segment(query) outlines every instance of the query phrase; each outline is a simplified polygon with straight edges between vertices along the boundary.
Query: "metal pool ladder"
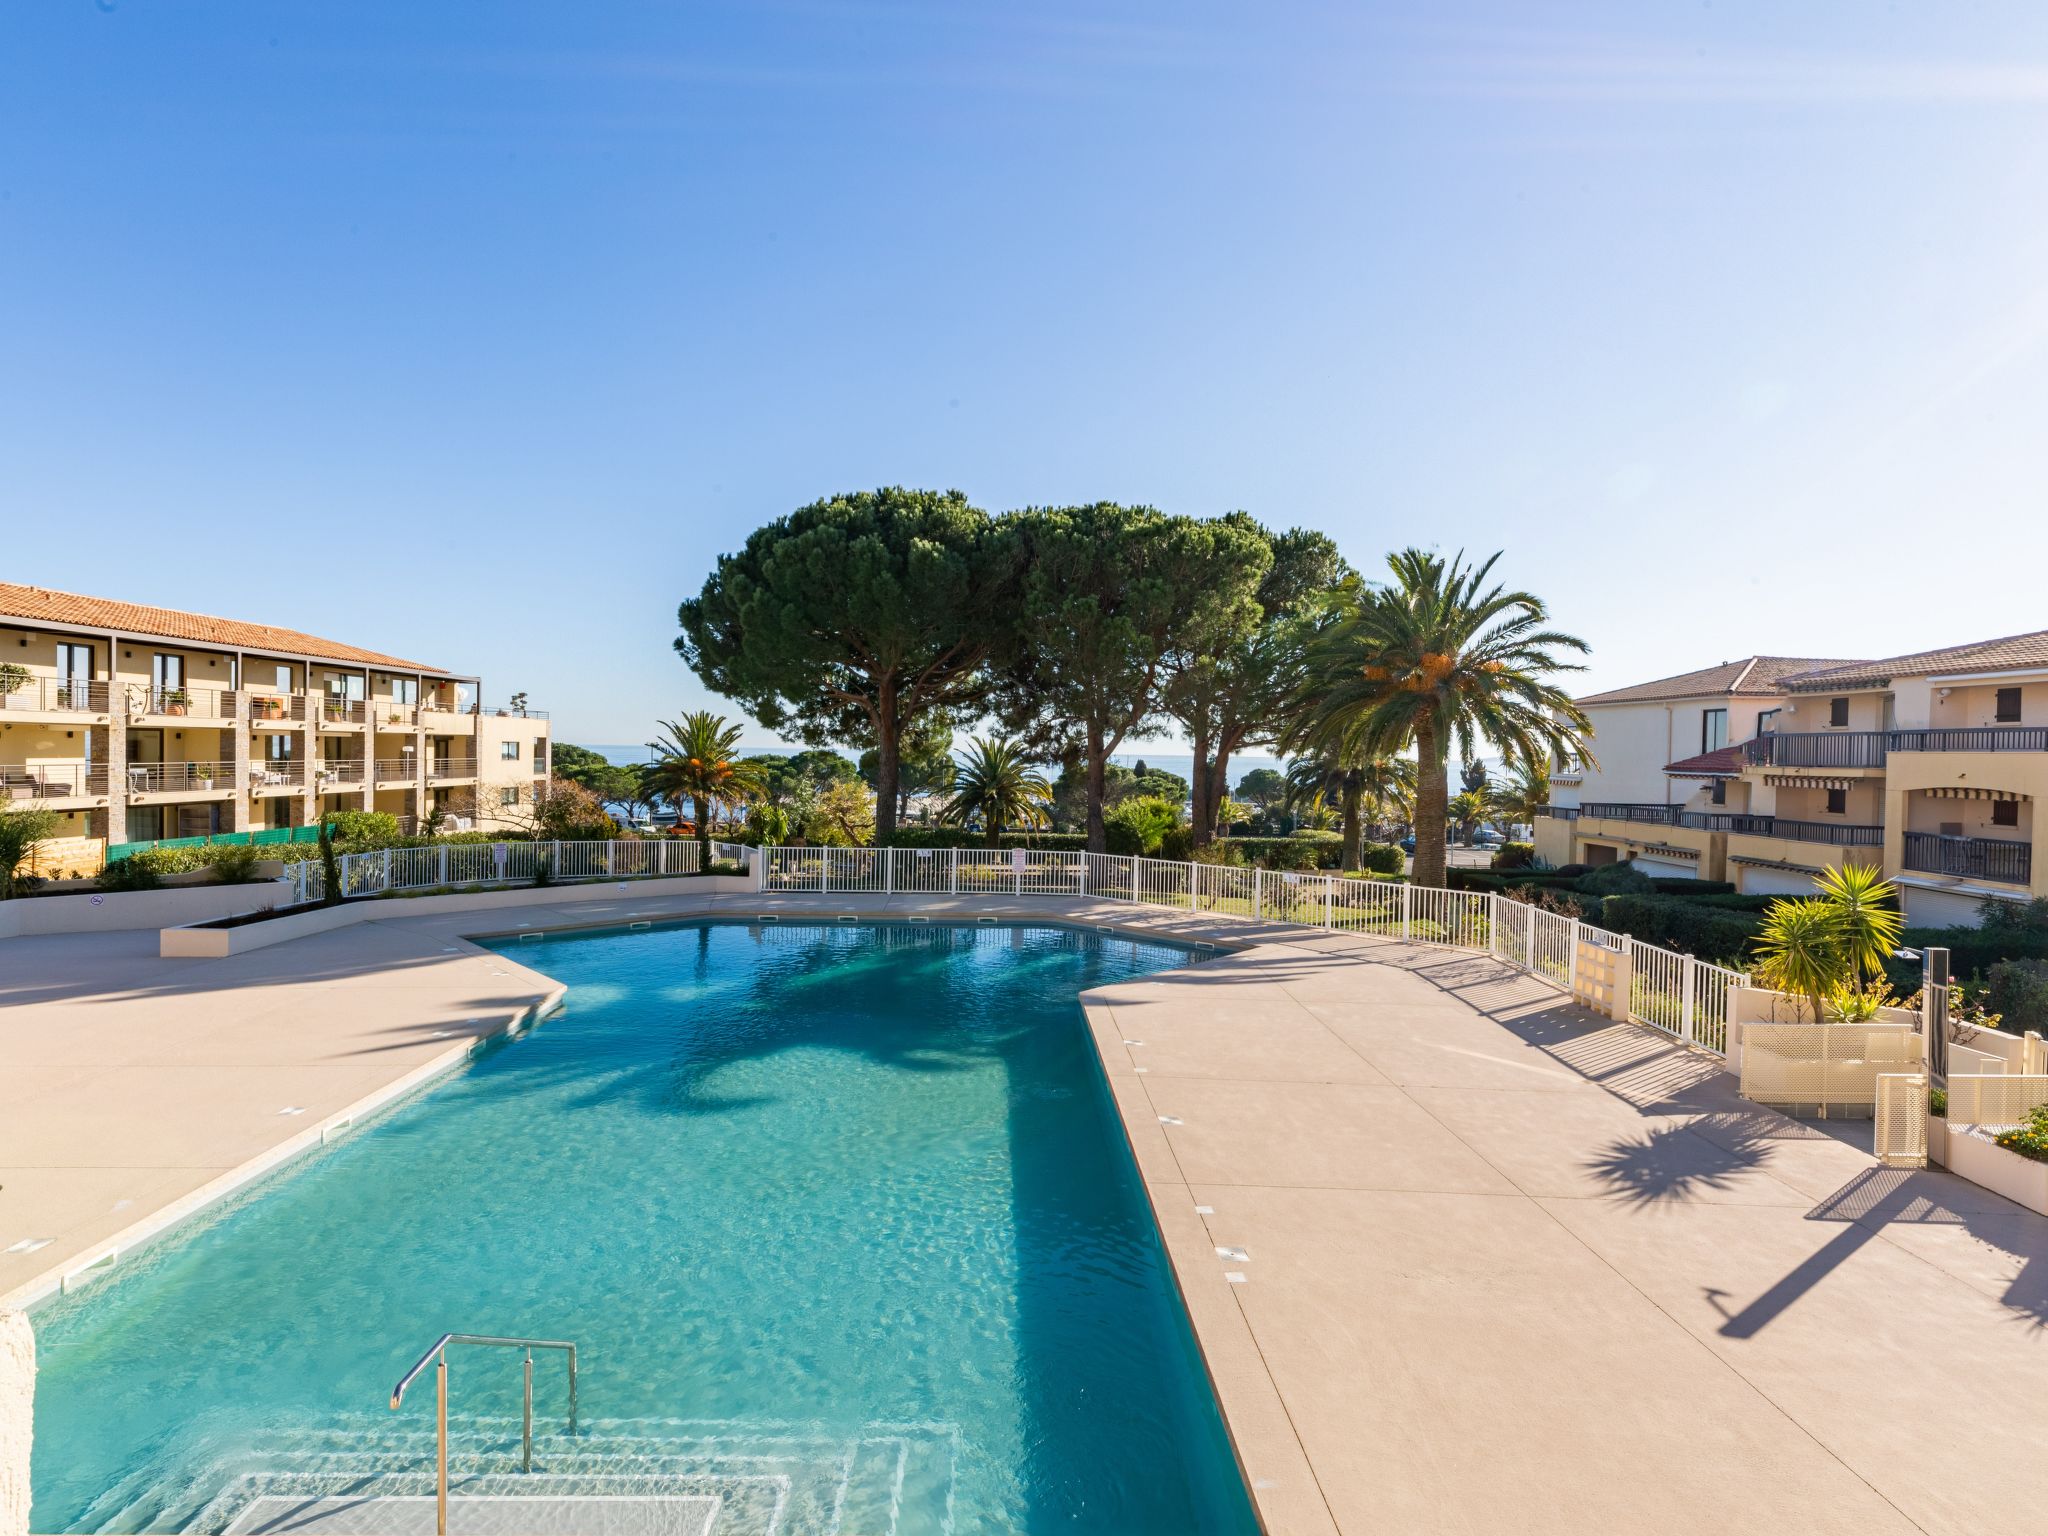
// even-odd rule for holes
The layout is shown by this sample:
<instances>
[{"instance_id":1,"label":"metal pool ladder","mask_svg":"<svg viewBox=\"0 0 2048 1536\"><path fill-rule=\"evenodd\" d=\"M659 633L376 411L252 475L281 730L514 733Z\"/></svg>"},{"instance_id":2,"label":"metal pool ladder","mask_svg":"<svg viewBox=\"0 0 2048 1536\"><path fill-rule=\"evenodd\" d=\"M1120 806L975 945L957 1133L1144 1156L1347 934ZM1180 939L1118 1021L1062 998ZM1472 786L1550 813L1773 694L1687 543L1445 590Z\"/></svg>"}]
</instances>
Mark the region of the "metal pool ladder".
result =
<instances>
[{"instance_id":1,"label":"metal pool ladder","mask_svg":"<svg viewBox=\"0 0 2048 1536\"><path fill-rule=\"evenodd\" d=\"M437 1536L447 1536L448 1466L448 1346L458 1344L512 1348L524 1350L522 1471L531 1472L533 1424L533 1353L536 1349L565 1351L567 1357L570 1431L575 1432L577 1408L577 1347L573 1342L449 1333L440 1337L416 1362L392 1390L388 1407L395 1411L400 1407L406 1390L431 1362L435 1365L437 1397Z\"/></svg>"}]
</instances>

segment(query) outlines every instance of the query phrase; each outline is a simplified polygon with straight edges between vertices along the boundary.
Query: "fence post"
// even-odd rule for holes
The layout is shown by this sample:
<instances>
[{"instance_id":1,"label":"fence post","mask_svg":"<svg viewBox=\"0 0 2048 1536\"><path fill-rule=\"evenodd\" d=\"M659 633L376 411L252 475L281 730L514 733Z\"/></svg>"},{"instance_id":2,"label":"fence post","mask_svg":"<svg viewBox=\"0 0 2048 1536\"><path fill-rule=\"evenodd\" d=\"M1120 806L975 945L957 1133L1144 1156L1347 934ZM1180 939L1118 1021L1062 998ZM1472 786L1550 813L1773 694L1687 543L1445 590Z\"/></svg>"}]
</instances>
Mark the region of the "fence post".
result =
<instances>
[{"instance_id":1,"label":"fence post","mask_svg":"<svg viewBox=\"0 0 2048 1536\"><path fill-rule=\"evenodd\" d=\"M1261 918L1263 905L1263 869L1255 866L1253 870L1252 915L1254 920Z\"/></svg>"},{"instance_id":2,"label":"fence post","mask_svg":"<svg viewBox=\"0 0 2048 1536\"><path fill-rule=\"evenodd\" d=\"M607 840L606 874L609 878L615 873L615 856L617 844L615 840Z\"/></svg>"},{"instance_id":3,"label":"fence post","mask_svg":"<svg viewBox=\"0 0 2048 1536\"><path fill-rule=\"evenodd\" d=\"M1697 962L1692 956L1685 956L1682 961L1681 1018L1683 1043L1689 1047L1695 1044L1695 1014Z\"/></svg>"},{"instance_id":4,"label":"fence post","mask_svg":"<svg viewBox=\"0 0 2048 1536\"><path fill-rule=\"evenodd\" d=\"M1333 900L1334 884L1332 878L1326 874L1323 878L1324 890L1324 919L1323 926L1327 929L1333 929Z\"/></svg>"},{"instance_id":5,"label":"fence post","mask_svg":"<svg viewBox=\"0 0 2048 1536\"><path fill-rule=\"evenodd\" d=\"M1085 899L1088 895L1088 855L1085 850L1075 855L1079 860L1079 895Z\"/></svg>"},{"instance_id":6,"label":"fence post","mask_svg":"<svg viewBox=\"0 0 2048 1536\"><path fill-rule=\"evenodd\" d=\"M958 895L958 867L959 849L956 847L949 850L949 883L948 888L949 894Z\"/></svg>"},{"instance_id":7,"label":"fence post","mask_svg":"<svg viewBox=\"0 0 2048 1536\"><path fill-rule=\"evenodd\" d=\"M549 847L549 857L551 870L554 878L559 879L563 874L560 855L561 845L560 840L551 840Z\"/></svg>"},{"instance_id":8,"label":"fence post","mask_svg":"<svg viewBox=\"0 0 2048 1536\"><path fill-rule=\"evenodd\" d=\"M1139 868L1140 856L1132 854L1130 871L1131 883L1131 899L1135 904L1139 899Z\"/></svg>"},{"instance_id":9,"label":"fence post","mask_svg":"<svg viewBox=\"0 0 2048 1536\"><path fill-rule=\"evenodd\" d=\"M764 842L755 848L750 862L755 879L754 887L757 892L764 890L769 860L772 847Z\"/></svg>"},{"instance_id":10,"label":"fence post","mask_svg":"<svg viewBox=\"0 0 2048 1536\"><path fill-rule=\"evenodd\" d=\"M449 845L444 843L439 850L439 884L445 885L449 883Z\"/></svg>"},{"instance_id":11,"label":"fence post","mask_svg":"<svg viewBox=\"0 0 2048 1536\"><path fill-rule=\"evenodd\" d=\"M382 863L383 867L382 884L384 889L388 890L392 888L392 850L388 848L383 851Z\"/></svg>"},{"instance_id":12,"label":"fence post","mask_svg":"<svg viewBox=\"0 0 2048 1536\"><path fill-rule=\"evenodd\" d=\"M1567 918L1567 976L1566 981L1567 991L1577 998L1577 975L1581 925L1579 920Z\"/></svg>"},{"instance_id":13,"label":"fence post","mask_svg":"<svg viewBox=\"0 0 2048 1536\"><path fill-rule=\"evenodd\" d=\"M1404 882L1401 887L1401 918L1403 943L1411 939L1412 927L1413 887Z\"/></svg>"},{"instance_id":14,"label":"fence post","mask_svg":"<svg viewBox=\"0 0 2048 1536\"><path fill-rule=\"evenodd\" d=\"M1535 954L1535 939L1536 935L1535 918L1537 909L1533 906L1525 907L1524 931L1525 929L1523 969L1532 974L1536 972Z\"/></svg>"}]
</instances>

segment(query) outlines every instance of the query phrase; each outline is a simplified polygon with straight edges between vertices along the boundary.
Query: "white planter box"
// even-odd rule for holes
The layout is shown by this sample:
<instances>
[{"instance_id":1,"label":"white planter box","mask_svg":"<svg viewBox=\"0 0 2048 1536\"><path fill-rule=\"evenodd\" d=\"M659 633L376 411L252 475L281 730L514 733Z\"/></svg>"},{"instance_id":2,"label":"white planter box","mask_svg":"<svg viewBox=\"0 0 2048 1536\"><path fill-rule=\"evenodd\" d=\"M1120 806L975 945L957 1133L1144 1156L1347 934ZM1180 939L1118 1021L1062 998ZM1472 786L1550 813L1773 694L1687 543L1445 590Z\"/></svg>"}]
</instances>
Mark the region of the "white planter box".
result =
<instances>
[{"instance_id":1,"label":"white planter box","mask_svg":"<svg viewBox=\"0 0 2048 1536\"><path fill-rule=\"evenodd\" d=\"M1948 1167L1948 1126L1945 1118L1929 1114L1927 1121L1928 1159L1931 1165Z\"/></svg>"},{"instance_id":2,"label":"white planter box","mask_svg":"<svg viewBox=\"0 0 2048 1536\"><path fill-rule=\"evenodd\" d=\"M2042 1215L2048 1215L2048 1163L2026 1158L1996 1145L1989 1133L1974 1129L1958 1130L1947 1138L1948 1167L1950 1171Z\"/></svg>"}]
</instances>

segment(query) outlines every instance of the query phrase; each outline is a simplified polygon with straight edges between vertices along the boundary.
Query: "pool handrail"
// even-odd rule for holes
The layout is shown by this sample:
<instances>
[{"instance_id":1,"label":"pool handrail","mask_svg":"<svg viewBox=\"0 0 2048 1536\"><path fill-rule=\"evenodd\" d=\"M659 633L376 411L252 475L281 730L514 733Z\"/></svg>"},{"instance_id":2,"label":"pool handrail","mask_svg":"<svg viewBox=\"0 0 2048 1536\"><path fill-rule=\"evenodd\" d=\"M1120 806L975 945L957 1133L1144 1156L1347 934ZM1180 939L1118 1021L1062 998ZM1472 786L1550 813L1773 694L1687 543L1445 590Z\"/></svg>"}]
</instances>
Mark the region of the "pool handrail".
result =
<instances>
[{"instance_id":1,"label":"pool handrail","mask_svg":"<svg viewBox=\"0 0 2048 1536\"><path fill-rule=\"evenodd\" d=\"M454 1333L446 1333L430 1346L393 1388L388 1405L394 1411L400 1407L406 1390L430 1362L436 1366L437 1408L437 1536L447 1536L447 1434L448 1372L446 1352L452 1343L523 1349L524 1353L522 1471L532 1472L533 1350L538 1349L561 1350L567 1354L570 1432L574 1434L577 1414L577 1348L574 1342Z\"/></svg>"}]
</instances>

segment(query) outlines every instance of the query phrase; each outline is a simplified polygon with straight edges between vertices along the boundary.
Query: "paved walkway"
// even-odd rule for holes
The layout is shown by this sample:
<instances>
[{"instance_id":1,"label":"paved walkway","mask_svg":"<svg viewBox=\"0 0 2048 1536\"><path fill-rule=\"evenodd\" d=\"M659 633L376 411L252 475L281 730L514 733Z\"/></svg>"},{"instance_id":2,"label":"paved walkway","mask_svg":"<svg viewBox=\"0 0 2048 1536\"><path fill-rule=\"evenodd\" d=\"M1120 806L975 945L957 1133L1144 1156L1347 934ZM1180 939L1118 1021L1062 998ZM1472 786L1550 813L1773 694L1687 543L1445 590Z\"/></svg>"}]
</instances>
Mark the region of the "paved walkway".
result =
<instances>
[{"instance_id":1,"label":"paved walkway","mask_svg":"<svg viewBox=\"0 0 2048 1536\"><path fill-rule=\"evenodd\" d=\"M481 1036L552 1002L547 979L461 941L460 934L705 910L1025 912L1246 944L1202 966L1089 994L1089 1015L1230 1427L1270 1531L1971 1531L2030 1528L2048 1504L2048 1223L1946 1174L1880 1171L1854 1143L1742 1103L1713 1064L1642 1030L1591 1019L1544 987L1480 957L1106 903L787 896L651 901L625 895L514 911L381 921L222 961L158 961L145 934L0 943L0 1245L48 1237L48 1248L0 1255L0 1305L294 1151L327 1123L444 1069Z\"/></svg>"}]
</instances>

